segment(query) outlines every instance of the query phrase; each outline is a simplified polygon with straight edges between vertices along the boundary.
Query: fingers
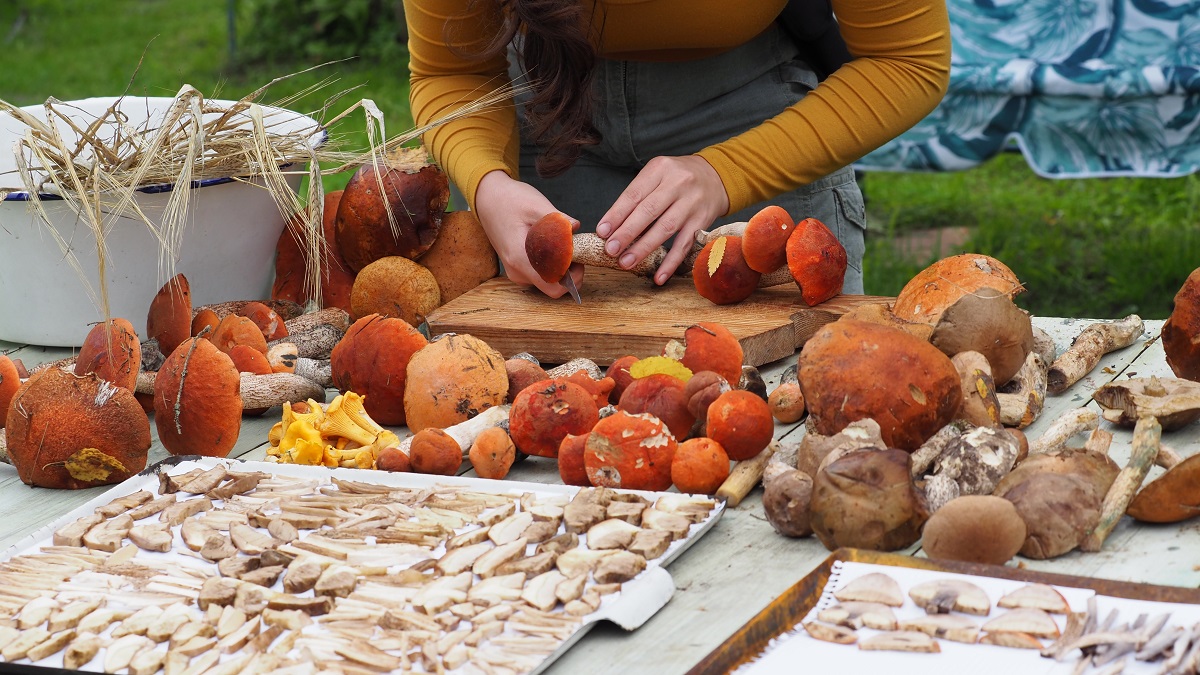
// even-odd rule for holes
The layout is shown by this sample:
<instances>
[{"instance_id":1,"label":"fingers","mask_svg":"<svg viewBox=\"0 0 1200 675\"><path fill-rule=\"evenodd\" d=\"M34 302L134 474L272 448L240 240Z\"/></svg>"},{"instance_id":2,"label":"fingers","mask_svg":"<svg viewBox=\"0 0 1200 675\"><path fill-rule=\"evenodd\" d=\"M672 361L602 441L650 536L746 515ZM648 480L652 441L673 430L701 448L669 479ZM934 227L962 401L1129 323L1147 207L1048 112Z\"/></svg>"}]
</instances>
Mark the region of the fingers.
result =
<instances>
[{"instance_id":1,"label":"fingers","mask_svg":"<svg viewBox=\"0 0 1200 675\"><path fill-rule=\"evenodd\" d=\"M657 285L663 285L673 276L691 251L694 240L696 230L688 230L687 236L677 236L674 241L664 260L655 273L654 280Z\"/></svg>"},{"instance_id":2,"label":"fingers","mask_svg":"<svg viewBox=\"0 0 1200 675\"><path fill-rule=\"evenodd\" d=\"M663 213L673 200L659 190L662 180L653 159L635 178L621 194L603 217L597 227L597 236L607 239L606 252L615 257L619 256L631 242L635 240ZM634 258L626 267L630 266L638 259Z\"/></svg>"}]
</instances>

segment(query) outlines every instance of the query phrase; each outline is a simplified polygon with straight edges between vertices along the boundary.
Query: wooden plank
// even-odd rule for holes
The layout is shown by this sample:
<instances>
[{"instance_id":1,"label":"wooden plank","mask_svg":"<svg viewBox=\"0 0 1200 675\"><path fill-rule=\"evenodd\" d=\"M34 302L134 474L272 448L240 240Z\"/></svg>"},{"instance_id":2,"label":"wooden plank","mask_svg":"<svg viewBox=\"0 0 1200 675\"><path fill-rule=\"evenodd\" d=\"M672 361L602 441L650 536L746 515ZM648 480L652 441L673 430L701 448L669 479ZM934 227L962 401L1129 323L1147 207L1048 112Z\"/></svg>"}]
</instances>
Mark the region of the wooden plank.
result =
<instances>
[{"instance_id":1,"label":"wooden plank","mask_svg":"<svg viewBox=\"0 0 1200 675\"><path fill-rule=\"evenodd\" d=\"M583 305L575 305L569 298L549 299L536 289L518 286L505 278L494 279L440 307L427 316L430 334L467 333L479 337L506 356L527 351L546 363L559 363L582 356L605 365L624 355L647 356L659 354L668 340L681 338L686 327L702 321L720 322L740 339L747 363L758 366L787 357L821 326L832 321L858 305L891 300L874 296L839 296L814 308L803 303L794 285L761 289L745 301L720 307L703 298L685 280L675 280L659 288L640 278L614 270L588 269L587 282L581 290Z\"/></svg>"}]
</instances>

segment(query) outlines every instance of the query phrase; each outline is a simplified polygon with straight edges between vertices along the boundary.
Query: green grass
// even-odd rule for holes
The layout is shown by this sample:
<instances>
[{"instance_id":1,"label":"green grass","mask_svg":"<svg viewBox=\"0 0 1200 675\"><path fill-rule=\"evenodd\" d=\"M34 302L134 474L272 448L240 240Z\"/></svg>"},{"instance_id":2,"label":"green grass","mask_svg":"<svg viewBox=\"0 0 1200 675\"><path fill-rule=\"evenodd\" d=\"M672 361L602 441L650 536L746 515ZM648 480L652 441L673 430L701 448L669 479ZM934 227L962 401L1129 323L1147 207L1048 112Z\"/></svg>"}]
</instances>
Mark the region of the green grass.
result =
<instances>
[{"instance_id":1,"label":"green grass","mask_svg":"<svg viewBox=\"0 0 1200 675\"><path fill-rule=\"evenodd\" d=\"M955 225L973 228L971 238L961 250L989 254L1009 265L1028 288L1017 302L1036 315L1116 318L1134 312L1145 318L1165 318L1170 312L1172 298L1190 272L1200 265L1200 176L1172 179L1115 178L1076 180L1046 180L1033 173L1019 154L1005 154L969 171L941 174L868 174L864 182L871 226L864 269L867 292L893 296L913 274L930 262L898 246L896 237L915 229Z\"/></svg>"},{"instance_id":2,"label":"green grass","mask_svg":"<svg viewBox=\"0 0 1200 675\"><path fill-rule=\"evenodd\" d=\"M1028 288L1018 302L1036 315L1118 317L1135 311L1145 318L1166 318L1174 293L1200 261L1200 178L1049 180L1035 176L1019 155L1006 154L970 171L941 174L869 174L864 184L871 227L865 268L867 293L892 296L932 258L916 256L896 237L914 229L966 226L974 233L964 249L993 255L1012 267ZM52 96L61 100L121 94L171 96L186 82L210 97L238 98L276 78L317 64L302 61L249 65L230 60L227 3L219 0L12 0L0 3L0 48L5 53L0 98L18 105L38 104ZM389 137L411 128L406 64L402 55L388 62L361 60L332 64L274 85L263 100L274 102L329 77L337 81L288 107L311 113L326 107L326 98L354 86L358 89L330 103L327 109L335 114L368 97L385 113ZM366 149L365 115L356 113L330 130L339 147ZM243 0L236 25L237 42L244 48L260 38ZM349 173L325 177L326 190L342 188Z\"/></svg>"},{"instance_id":3,"label":"green grass","mask_svg":"<svg viewBox=\"0 0 1200 675\"><path fill-rule=\"evenodd\" d=\"M241 64L231 59L226 2L219 0L107 0L101 3L76 0L19 0L0 3L0 43L5 65L0 80L0 98L17 105L37 105L52 97L63 100L128 93L139 96L173 96L186 83L212 98L241 98L278 77L298 72L318 63ZM333 82L287 106L317 116L325 108L327 119L364 99L372 99L384 114L387 134L392 137L411 128L406 61L383 63L357 60L328 65L274 84L261 100L266 103L279 101L329 78ZM358 110L329 130L333 141L349 151L368 148L365 115ZM256 39L255 28L243 9L236 22L236 41L243 45ZM348 172L325 177L326 190L340 189L350 177ZM327 102L330 97L353 88L351 92Z\"/></svg>"}]
</instances>

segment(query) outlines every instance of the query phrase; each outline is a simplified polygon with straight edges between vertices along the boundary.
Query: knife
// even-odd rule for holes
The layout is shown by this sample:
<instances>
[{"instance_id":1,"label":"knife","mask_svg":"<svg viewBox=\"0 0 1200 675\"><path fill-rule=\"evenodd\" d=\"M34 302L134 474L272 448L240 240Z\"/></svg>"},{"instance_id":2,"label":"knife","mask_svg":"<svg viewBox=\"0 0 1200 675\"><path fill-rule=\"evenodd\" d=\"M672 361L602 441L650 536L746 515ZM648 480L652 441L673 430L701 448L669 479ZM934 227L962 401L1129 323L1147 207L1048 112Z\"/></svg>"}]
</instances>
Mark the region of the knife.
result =
<instances>
[{"instance_id":1,"label":"knife","mask_svg":"<svg viewBox=\"0 0 1200 675\"><path fill-rule=\"evenodd\" d=\"M564 275L560 282L567 290L570 295L577 304L581 304L581 296L569 271Z\"/></svg>"}]
</instances>

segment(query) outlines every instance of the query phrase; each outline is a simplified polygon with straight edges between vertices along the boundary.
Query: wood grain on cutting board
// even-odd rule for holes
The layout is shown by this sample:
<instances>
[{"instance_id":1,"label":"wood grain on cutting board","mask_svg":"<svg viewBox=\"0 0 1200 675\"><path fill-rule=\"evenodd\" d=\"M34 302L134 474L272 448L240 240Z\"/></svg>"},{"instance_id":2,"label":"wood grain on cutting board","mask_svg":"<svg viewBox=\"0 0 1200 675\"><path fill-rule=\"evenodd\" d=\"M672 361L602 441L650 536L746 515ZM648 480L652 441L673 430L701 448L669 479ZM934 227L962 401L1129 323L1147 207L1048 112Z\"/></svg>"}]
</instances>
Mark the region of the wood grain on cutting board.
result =
<instances>
[{"instance_id":1,"label":"wood grain on cutting board","mask_svg":"<svg viewBox=\"0 0 1200 675\"><path fill-rule=\"evenodd\" d=\"M805 305L795 284L757 290L749 299L732 305L718 306L698 295L689 279L677 278L662 287L628 273L589 267L581 290L583 305L576 305L568 296L551 300L535 288L518 286L505 278L492 279L435 310L427 318L431 335L466 332L483 340L506 356L528 351L544 363L553 364L584 356L604 365L626 354L641 357L660 354L667 340L682 338L685 328L703 320L721 323L740 339L748 365L762 365L790 355L821 326L833 321L857 305L892 301L887 297L843 295L814 307Z\"/></svg>"}]
</instances>

